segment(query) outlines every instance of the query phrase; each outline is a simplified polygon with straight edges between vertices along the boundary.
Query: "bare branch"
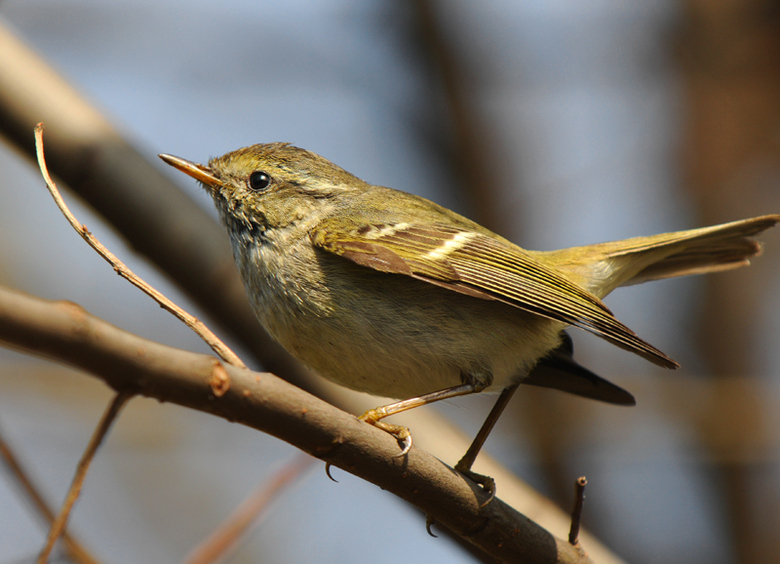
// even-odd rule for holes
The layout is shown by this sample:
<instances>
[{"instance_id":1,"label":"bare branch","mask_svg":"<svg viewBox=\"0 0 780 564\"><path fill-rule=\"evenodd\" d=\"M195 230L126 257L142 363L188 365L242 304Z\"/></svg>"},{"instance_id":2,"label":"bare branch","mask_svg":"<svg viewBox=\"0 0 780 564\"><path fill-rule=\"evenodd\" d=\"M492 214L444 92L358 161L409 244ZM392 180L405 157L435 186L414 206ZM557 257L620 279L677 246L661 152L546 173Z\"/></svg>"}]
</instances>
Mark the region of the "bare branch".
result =
<instances>
[{"instance_id":1,"label":"bare branch","mask_svg":"<svg viewBox=\"0 0 780 564\"><path fill-rule=\"evenodd\" d=\"M234 264L225 231L191 197L183 191L144 156L124 139L111 123L45 61L0 22L0 52L4 55L0 69L0 133L34 164L36 157L34 139L28 133L41 120L47 124L46 160L51 173L89 205L122 235L133 249L159 268L229 334L260 360L266 368L301 383L307 378L307 372L265 333L253 315Z\"/></svg>"},{"instance_id":2,"label":"bare branch","mask_svg":"<svg viewBox=\"0 0 780 564\"><path fill-rule=\"evenodd\" d=\"M73 506L78 497L89 467L99 447L119 413L121 409L130 398L131 394L124 392L120 392L113 399L92 436L78 464L73 480L59 513L52 523L46 542L37 559L37 564L45 564L48 560L56 542L64 531Z\"/></svg>"},{"instance_id":3,"label":"bare branch","mask_svg":"<svg viewBox=\"0 0 780 564\"><path fill-rule=\"evenodd\" d=\"M0 454L11 475L15 478L26 495L38 512L50 526L54 521L54 514L42 495L18 460L10 446L0 434ZM93 556L72 536L65 531L62 536L63 545L68 556L75 562L79 564L98 564L98 560Z\"/></svg>"},{"instance_id":4,"label":"bare branch","mask_svg":"<svg viewBox=\"0 0 780 564\"><path fill-rule=\"evenodd\" d=\"M197 546L188 557L184 560L185 564L210 564L220 559L224 559L229 551L238 543L241 538L268 508L270 504L311 466L313 459L306 455L301 454L281 468L268 482L264 481L233 513L212 535Z\"/></svg>"},{"instance_id":5,"label":"bare branch","mask_svg":"<svg viewBox=\"0 0 780 564\"><path fill-rule=\"evenodd\" d=\"M50 175L45 161L43 145L43 123L38 123L35 127L35 134L36 154L40 170L48 189L60 210L73 228L99 255L111 265L118 274L152 298L162 307L171 313L189 327L211 347L220 358L236 366L246 368L242 360L203 323L195 317L178 306L164 295L135 274L120 260L110 251L98 241L96 237L87 229L86 225L80 223L68 208Z\"/></svg>"},{"instance_id":6,"label":"bare branch","mask_svg":"<svg viewBox=\"0 0 780 564\"><path fill-rule=\"evenodd\" d=\"M404 458L397 458L397 442L385 433L268 373L258 373L223 364L216 358L169 347L125 332L91 315L75 304L68 302L49 302L0 288L0 341L80 367L98 377L119 392L135 393L207 412L268 433L288 442L306 452L390 491L414 505L439 523L498 560L547 563L558 562L589 562L582 551L557 538L498 499L481 508L485 495L480 488L428 453L414 447ZM221 396L214 393L214 372L221 374Z\"/></svg>"}]
</instances>

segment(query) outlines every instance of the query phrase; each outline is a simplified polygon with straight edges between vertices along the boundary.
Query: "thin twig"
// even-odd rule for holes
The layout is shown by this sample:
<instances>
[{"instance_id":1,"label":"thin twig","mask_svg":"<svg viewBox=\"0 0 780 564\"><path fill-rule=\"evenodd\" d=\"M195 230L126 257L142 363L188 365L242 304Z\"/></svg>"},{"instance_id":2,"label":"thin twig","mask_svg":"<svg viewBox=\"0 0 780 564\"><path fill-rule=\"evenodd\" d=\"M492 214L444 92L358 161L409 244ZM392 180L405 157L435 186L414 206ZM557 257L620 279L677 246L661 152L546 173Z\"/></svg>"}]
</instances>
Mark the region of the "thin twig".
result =
<instances>
[{"instance_id":1,"label":"thin twig","mask_svg":"<svg viewBox=\"0 0 780 564\"><path fill-rule=\"evenodd\" d=\"M133 394L129 392L118 392L112 401L94 432L78 465L72 483L58 515L52 524L46 543L38 557L37 564L45 564L57 540L65 529L70 512L79 494L91 462L96 452L122 407L131 398Z\"/></svg>"},{"instance_id":2,"label":"thin twig","mask_svg":"<svg viewBox=\"0 0 780 564\"><path fill-rule=\"evenodd\" d=\"M196 547L184 561L187 564L211 564L225 558L228 553L268 507L271 503L307 469L311 467L315 459L310 456L301 454L278 471L269 481L265 481L225 520L223 524L206 539Z\"/></svg>"},{"instance_id":3,"label":"thin twig","mask_svg":"<svg viewBox=\"0 0 780 564\"><path fill-rule=\"evenodd\" d=\"M0 434L0 454L9 472L16 480L37 511L50 527L54 520L54 513L17 458L9 445ZM77 540L67 532L63 532L62 539L66 553L73 561L79 564L99 564L98 560Z\"/></svg>"},{"instance_id":4,"label":"thin twig","mask_svg":"<svg viewBox=\"0 0 780 564\"><path fill-rule=\"evenodd\" d=\"M58 207L71 225L88 244L113 267L117 273L151 297L164 308L172 313L194 331L225 361L240 368L247 368L242 360L199 320L182 309L134 273L90 233L86 226L78 221L65 203L55 183L51 178L45 161L43 149L43 123L38 123L35 128L36 152L40 169L47 186ZM228 523L227 528L220 529L204 549L203 555L212 560L229 547L251 523L254 515L263 509L257 503L266 503L270 500L256 500L255 504L249 507L244 504L239 508L236 518L243 518L245 522L239 524L234 521ZM81 485L74 480L74 484L62 510L58 526L64 529L65 522L72 506L78 496ZM38 562L44 562L61 531L57 531L53 524L47 546L41 554ZM215 396L220 397L224 392L224 386L220 387L213 385ZM298 473L289 472L287 480ZM87 461L83 470L85 475L89 461ZM247 511L254 511L251 517Z\"/></svg>"},{"instance_id":5,"label":"thin twig","mask_svg":"<svg viewBox=\"0 0 780 564\"><path fill-rule=\"evenodd\" d=\"M571 526L568 538L568 542L573 546L577 546L579 542L579 532L584 501L584 491L588 481L584 475L575 481L575 499L572 514Z\"/></svg>"},{"instance_id":6,"label":"thin twig","mask_svg":"<svg viewBox=\"0 0 780 564\"><path fill-rule=\"evenodd\" d=\"M113 267L117 273L155 300L159 305L174 315L189 327L208 344L220 358L237 367L246 368L242 360L226 345L203 323L195 317L188 313L132 272L128 267L95 238L85 225L80 223L70 211L59 192L47 169L43 149L43 123L38 123L35 127L35 133L36 153L40 170L48 188L58 207L71 225L90 246Z\"/></svg>"}]
</instances>

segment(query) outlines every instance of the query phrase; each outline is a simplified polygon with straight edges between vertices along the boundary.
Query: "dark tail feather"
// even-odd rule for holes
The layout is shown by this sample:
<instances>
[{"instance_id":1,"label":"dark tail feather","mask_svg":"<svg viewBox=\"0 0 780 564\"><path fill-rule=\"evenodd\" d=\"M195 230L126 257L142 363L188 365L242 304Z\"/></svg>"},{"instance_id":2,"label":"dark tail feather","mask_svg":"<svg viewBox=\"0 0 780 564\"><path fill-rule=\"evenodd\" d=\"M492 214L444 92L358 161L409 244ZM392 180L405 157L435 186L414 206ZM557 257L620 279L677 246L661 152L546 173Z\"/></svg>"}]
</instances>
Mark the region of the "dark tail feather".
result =
<instances>
[{"instance_id":1,"label":"dark tail feather","mask_svg":"<svg viewBox=\"0 0 780 564\"><path fill-rule=\"evenodd\" d=\"M573 358L573 344L568 334L563 333L564 340L561 345L541 360L521 383L527 385L550 388L559 390L591 399L619 405L635 405L636 401L632 394L595 374L577 363Z\"/></svg>"}]
</instances>

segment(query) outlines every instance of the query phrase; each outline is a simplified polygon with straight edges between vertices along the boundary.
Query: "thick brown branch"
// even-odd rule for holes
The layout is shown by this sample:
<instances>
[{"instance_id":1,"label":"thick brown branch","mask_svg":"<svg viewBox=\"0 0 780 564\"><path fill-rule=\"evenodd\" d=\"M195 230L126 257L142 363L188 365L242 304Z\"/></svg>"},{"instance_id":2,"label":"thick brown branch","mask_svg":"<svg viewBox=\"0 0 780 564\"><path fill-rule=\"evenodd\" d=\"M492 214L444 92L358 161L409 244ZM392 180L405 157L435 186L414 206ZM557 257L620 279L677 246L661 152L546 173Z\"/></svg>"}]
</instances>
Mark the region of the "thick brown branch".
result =
<instances>
[{"instance_id":1,"label":"thick brown branch","mask_svg":"<svg viewBox=\"0 0 780 564\"><path fill-rule=\"evenodd\" d=\"M300 449L392 492L416 506L442 524L498 560L547 563L589 561L580 550L557 538L498 499L482 508L483 492L445 464L423 451L414 448L406 457L397 458L398 444L388 435L269 373L258 373L224 364L216 358L168 347L125 332L89 314L78 305L68 302L49 302L0 288L0 339L13 346L80 367L101 379L117 391L140 394L213 414L271 434L294 445Z\"/></svg>"}]
</instances>

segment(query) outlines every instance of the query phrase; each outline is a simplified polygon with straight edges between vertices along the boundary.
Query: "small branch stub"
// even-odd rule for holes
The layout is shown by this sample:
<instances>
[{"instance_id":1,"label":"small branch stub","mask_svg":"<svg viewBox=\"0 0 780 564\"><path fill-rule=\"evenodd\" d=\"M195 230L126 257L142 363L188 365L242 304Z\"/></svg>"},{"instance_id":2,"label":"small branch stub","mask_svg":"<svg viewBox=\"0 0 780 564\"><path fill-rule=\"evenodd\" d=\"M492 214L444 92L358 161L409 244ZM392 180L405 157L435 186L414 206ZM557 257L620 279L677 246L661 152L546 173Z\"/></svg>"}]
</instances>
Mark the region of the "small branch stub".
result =
<instances>
[{"instance_id":1,"label":"small branch stub","mask_svg":"<svg viewBox=\"0 0 780 564\"><path fill-rule=\"evenodd\" d=\"M230 380L227 372L222 364L215 359L214 366L208 382L212 392L215 397L218 398L222 397L228 390L230 386Z\"/></svg>"},{"instance_id":2,"label":"small branch stub","mask_svg":"<svg viewBox=\"0 0 780 564\"><path fill-rule=\"evenodd\" d=\"M584 500L584 493L587 480L585 476L582 476L575 481L575 498L573 507L571 524L568 541L572 546L577 546L579 542L578 539Z\"/></svg>"}]
</instances>

